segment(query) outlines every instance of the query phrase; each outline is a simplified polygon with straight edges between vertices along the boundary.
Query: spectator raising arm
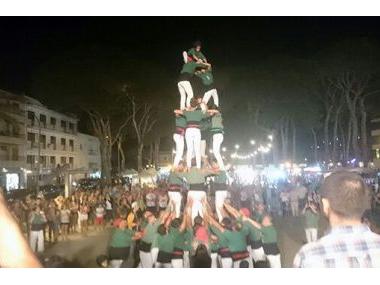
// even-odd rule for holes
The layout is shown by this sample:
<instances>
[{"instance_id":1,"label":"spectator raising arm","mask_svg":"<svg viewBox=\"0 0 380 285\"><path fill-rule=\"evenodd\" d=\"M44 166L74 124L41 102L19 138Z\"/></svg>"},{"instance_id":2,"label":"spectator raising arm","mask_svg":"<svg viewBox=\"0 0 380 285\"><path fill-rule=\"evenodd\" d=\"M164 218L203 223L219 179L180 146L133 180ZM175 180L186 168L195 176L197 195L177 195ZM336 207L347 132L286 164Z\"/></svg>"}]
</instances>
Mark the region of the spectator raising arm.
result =
<instances>
[{"instance_id":1,"label":"spectator raising arm","mask_svg":"<svg viewBox=\"0 0 380 285\"><path fill-rule=\"evenodd\" d=\"M16 222L13 218L11 214L8 210L4 199L2 195L0 195L0 263L0 267L21 268L37 268L42 267L38 260L34 255L32 251L28 245L19 228Z\"/></svg>"}]
</instances>

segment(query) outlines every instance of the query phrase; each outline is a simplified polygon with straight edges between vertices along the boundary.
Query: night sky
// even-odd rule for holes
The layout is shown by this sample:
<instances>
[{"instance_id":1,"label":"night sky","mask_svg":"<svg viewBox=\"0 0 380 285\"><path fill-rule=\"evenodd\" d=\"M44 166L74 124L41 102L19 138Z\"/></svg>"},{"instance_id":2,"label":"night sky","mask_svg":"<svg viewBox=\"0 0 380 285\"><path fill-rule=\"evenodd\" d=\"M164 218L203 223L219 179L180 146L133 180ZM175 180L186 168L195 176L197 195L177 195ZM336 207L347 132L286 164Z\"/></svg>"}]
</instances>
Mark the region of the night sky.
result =
<instances>
[{"instance_id":1,"label":"night sky","mask_svg":"<svg viewBox=\"0 0 380 285\"><path fill-rule=\"evenodd\" d=\"M302 60L314 57L322 50L336 42L348 39L365 38L376 42L380 40L380 19L375 17L205 17L34 17L1 17L0 74L0 88L18 93L25 93L40 100L47 105L58 110L76 112L75 103L96 96L94 90L96 83L102 81L109 83L123 81L133 85L140 96L148 98L152 96L164 96L170 103L164 116L171 116L170 110L178 105L179 99L176 82L181 65L181 51L189 49L196 38L203 42L203 50L213 67L216 83L220 90L222 104L237 105L245 95L240 91L250 88L245 83L249 77L250 67L263 66L263 73L271 73L275 66L265 70L265 62L281 55ZM233 112L226 118L232 125L236 123ZM86 132L86 124L80 127Z\"/></svg>"}]
</instances>

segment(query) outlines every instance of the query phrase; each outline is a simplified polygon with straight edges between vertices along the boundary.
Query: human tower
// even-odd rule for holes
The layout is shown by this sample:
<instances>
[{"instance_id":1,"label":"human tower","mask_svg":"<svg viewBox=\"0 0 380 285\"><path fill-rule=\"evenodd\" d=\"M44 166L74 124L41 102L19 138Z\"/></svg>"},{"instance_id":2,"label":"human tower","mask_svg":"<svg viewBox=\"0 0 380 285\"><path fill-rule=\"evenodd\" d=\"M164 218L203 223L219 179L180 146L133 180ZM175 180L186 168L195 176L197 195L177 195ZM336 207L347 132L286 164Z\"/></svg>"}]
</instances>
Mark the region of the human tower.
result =
<instances>
[{"instance_id":1,"label":"human tower","mask_svg":"<svg viewBox=\"0 0 380 285\"><path fill-rule=\"evenodd\" d=\"M173 170L169 177L169 197L175 206L176 216L180 217L180 211L184 181L188 184L188 198L192 198L192 222L197 215L203 216L203 208L202 201L206 196L205 180L207 176L212 175L213 179L212 184L215 191L215 206L218 217L221 222L223 204L227 196L227 177L223 160L220 150L224 137L224 130L222 116L219 106L219 99L212 72L212 66L201 50L201 44L198 40L189 51L183 51L183 64L178 81L178 88L180 96L180 107L175 112L175 130L173 137L175 144L175 155L173 163ZM207 144L211 145L208 152L212 152L214 159L208 160L206 154ZM201 90L194 94L193 85L201 85ZM182 162L186 145L185 163Z\"/></svg>"}]
</instances>

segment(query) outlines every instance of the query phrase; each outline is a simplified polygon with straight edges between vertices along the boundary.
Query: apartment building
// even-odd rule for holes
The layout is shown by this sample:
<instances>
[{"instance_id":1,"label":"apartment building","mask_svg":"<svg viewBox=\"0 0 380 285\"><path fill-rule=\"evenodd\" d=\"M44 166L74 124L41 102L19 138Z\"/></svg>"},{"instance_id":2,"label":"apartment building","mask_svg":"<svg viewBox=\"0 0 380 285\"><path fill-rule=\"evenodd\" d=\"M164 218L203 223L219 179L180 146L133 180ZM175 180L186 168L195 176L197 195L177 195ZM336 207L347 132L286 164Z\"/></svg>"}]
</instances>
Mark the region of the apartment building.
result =
<instances>
[{"instance_id":1,"label":"apartment building","mask_svg":"<svg viewBox=\"0 0 380 285\"><path fill-rule=\"evenodd\" d=\"M50 109L37 100L27 96L16 95L0 90L0 174L0 184L9 188L22 188L35 185L37 182L41 185L55 183L64 170L81 170L85 175L100 171L100 160L99 143L96 137L79 133L77 129L78 119L75 115L61 113Z\"/></svg>"}]
</instances>

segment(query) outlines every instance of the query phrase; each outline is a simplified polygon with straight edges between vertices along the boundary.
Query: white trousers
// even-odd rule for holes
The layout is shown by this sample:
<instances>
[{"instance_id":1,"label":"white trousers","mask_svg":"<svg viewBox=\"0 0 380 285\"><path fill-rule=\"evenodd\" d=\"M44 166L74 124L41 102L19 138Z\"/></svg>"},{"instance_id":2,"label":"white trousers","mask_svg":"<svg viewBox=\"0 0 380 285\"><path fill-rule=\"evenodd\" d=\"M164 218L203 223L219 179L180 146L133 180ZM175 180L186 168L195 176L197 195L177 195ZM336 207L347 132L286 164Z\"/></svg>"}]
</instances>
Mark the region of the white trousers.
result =
<instances>
[{"instance_id":1,"label":"white trousers","mask_svg":"<svg viewBox=\"0 0 380 285\"><path fill-rule=\"evenodd\" d=\"M183 256L184 264L184 268L190 268L190 252L188 251L184 251L184 258Z\"/></svg>"},{"instance_id":2,"label":"white trousers","mask_svg":"<svg viewBox=\"0 0 380 285\"><path fill-rule=\"evenodd\" d=\"M217 262L218 257L218 253L211 253L211 268L218 268L218 260Z\"/></svg>"},{"instance_id":3,"label":"white trousers","mask_svg":"<svg viewBox=\"0 0 380 285\"><path fill-rule=\"evenodd\" d=\"M299 212L299 206L298 201L291 201L290 205L291 204L292 217L293 216L298 216Z\"/></svg>"},{"instance_id":4,"label":"white trousers","mask_svg":"<svg viewBox=\"0 0 380 285\"><path fill-rule=\"evenodd\" d=\"M195 152L196 166L197 168L201 168L201 134L200 129L196 128L187 128L186 131L185 135L187 150L187 167L191 169L192 163L192 153Z\"/></svg>"},{"instance_id":5,"label":"white trousers","mask_svg":"<svg viewBox=\"0 0 380 285\"><path fill-rule=\"evenodd\" d=\"M194 222L194 218L199 215L202 217L203 217L203 208L202 201L206 196L206 192L204 191L195 191L189 190L188 193L188 198L191 198L193 202L192 209L192 214L191 219L192 217L192 223Z\"/></svg>"},{"instance_id":6,"label":"white trousers","mask_svg":"<svg viewBox=\"0 0 380 285\"><path fill-rule=\"evenodd\" d=\"M189 81L181 81L179 82L178 83L178 88L180 95L180 109L183 110L187 107L190 106L190 102L193 97L193 92L192 87Z\"/></svg>"},{"instance_id":7,"label":"white trousers","mask_svg":"<svg viewBox=\"0 0 380 285\"><path fill-rule=\"evenodd\" d=\"M154 266L153 258L152 254L152 250L149 252L147 252L139 251L140 261L140 267L143 268L153 268Z\"/></svg>"},{"instance_id":8,"label":"white trousers","mask_svg":"<svg viewBox=\"0 0 380 285\"><path fill-rule=\"evenodd\" d=\"M223 217L222 213L223 205L228 195L228 191L222 191L215 189L215 206L216 212L220 223L222 221Z\"/></svg>"},{"instance_id":9,"label":"white trousers","mask_svg":"<svg viewBox=\"0 0 380 285\"><path fill-rule=\"evenodd\" d=\"M223 258L219 256L219 260L222 267L223 268L232 268L233 262L232 258L228 257L227 258Z\"/></svg>"},{"instance_id":10,"label":"white trousers","mask_svg":"<svg viewBox=\"0 0 380 285\"><path fill-rule=\"evenodd\" d=\"M267 255L267 257L269 264L271 268L281 268L281 261L280 254L276 254L278 255Z\"/></svg>"},{"instance_id":11,"label":"white trousers","mask_svg":"<svg viewBox=\"0 0 380 285\"><path fill-rule=\"evenodd\" d=\"M318 229L316 228L306 228L305 231L307 243L313 242L317 240L318 236Z\"/></svg>"},{"instance_id":12,"label":"white trousers","mask_svg":"<svg viewBox=\"0 0 380 285\"><path fill-rule=\"evenodd\" d=\"M159 250L158 248L151 248L151 254L154 268L155 266L156 268L156 264Z\"/></svg>"},{"instance_id":13,"label":"white trousers","mask_svg":"<svg viewBox=\"0 0 380 285\"><path fill-rule=\"evenodd\" d=\"M211 97L212 97L215 105L218 106L219 106L219 100L217 90L215 88L210 90L205 93L203 98L202 100L207 106L207 104Z\"/></svg>"},{"instance_id":14,"label":"white trousers","mask_svg":"<svg viewBox=\"0 0 380 285\"><path fill-rule=\"evenodd\" d=\"M114 259L116 260L111 260L110 263L111 268L120 268L123 262L123 260L119 259L121 260L118 260Z\"/></svg>"},{"instance_id":15,"label":"white trousers","mask_svg":"<svg viewBox=\"0 0 380 285\"><path fill-rule=\"evenodd\" d=\"M251 263L249 259L250 259L249 257L241 260L235 261L233 261L233 268L240 268L240 262L245 261L247 261L249 265L248 268L252 268L252 261Z\"/></svg>"},{"instance_id":16,"label":"white trousers","mask_svg":"<svg viewBox=\"0 0 380 285\"><path fill-rule=\"evenodd\" d=\"M157 262L155 267L158 268L172 268L172 263L163 263Z\"/></svg>"},{"instance_id":17,"label":"white trousers","mask_svg":"<svg viewBox=\"0 0 380 285\"><path fill-rule=\"evenodd\" d=\"M29 239L31 248L33 251L34 252L43 252L44 250L44 235L43 230L39 230L41 231L30 231L30 235Z\"/></svg>"},{"instance_id":18,"label":"white trousers","mask_svg":"<svg viewBox=\"0 0 380 285\"><path fill-rule=\"evenodd\" d=\"M251 247L251 255L254 261L256 262L260 261L264 261L266 260L266 256L264 252L263 247L259 247L261 248L253 249Z\"/></svg>"},{"instance_id":19,"label":"white trousers","mask_svg":"<svg viewBox=\"0 0 380 285\"><path fill-rule=\"evenodd\" d=\"M201 140L201 156L202 158L206 157L206 145L207 147L206 143L206 140Z\"/></svg>"},{"instance_id":20,"label":"white trousers","mask_svg":"<svg viewBox=\"0 0 380 285\"><path fill-rule=\"evenodd\" d=\"M171 263L173 268L184 268L184 263L183 259L172 259Z\"/></svg>"},{"instance_id":21,"label":"white trousers","mask_svg":"<svg viewBox=\"0 0 380 285\"><path fill-rule=\"evenodd\" d=\"M179 218L180 216L180 211L182 198L182 194L180 192L172 191L168 191L168 195L170 200L173 202L175 210L175 214L176 218Z\"/></svg>"},{"instance_id":22,"label":"white trousers","mask_svg":"<svg viewBox=\"0 0 380 285\"><path fill-rule=\"evenodd\" d=\"M173 135L173 139L175 143L175 151L176 151L174 160L173 165L174 167L178 167L180 161L182 160L184 151L184 136L179 134L174 133L176 134Z\"/></svg>"},{"instance_id":23,"label":"white trousers","mask_svg":"<svg viewBox=\"0 0 380 285\"><path fill-rule=\"evenodd\" d=\"M222 133L218 133L213 135L213 153L221 170L223 170L225 169L224 164L220 151L221 145L224 139L224 135Z\"/></svg>"}]
</instances>

